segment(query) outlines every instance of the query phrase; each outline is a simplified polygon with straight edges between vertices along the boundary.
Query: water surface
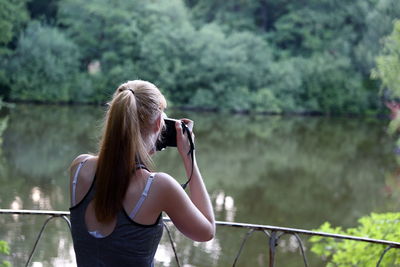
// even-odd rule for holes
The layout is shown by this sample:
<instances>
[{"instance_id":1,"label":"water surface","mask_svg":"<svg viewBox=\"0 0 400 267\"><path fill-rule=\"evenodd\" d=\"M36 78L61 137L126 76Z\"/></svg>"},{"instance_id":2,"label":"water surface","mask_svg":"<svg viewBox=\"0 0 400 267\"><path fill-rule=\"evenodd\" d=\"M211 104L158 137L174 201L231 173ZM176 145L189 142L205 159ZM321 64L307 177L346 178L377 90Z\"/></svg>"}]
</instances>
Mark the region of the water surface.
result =
<instances>
[{"instance_id":1,"label":"water surface","mask_svg":"<svg viewBox=\"0 0 400 267\"><path fill-rule=\"evenodd\" d=\"M327 220L335 226L350 227L357 225L357 219L372 212L398 211L400 188L393 183L397 168L393 152L394 142L386 133L387 120L368 118L345 118L250 116L208 113L193 113L181 111L170 111L169 115L175 117L189 117L195 121L196 144L198 162L210 193L218 220L264 224L307 229L314 229ZM104 108L89 106L48 106L18 105L15 109L1 111L0 120L0 183L0 208L67 210L69 206L68 185L68 165L80 153L95 152ZM244 230L219 227L215 240L205 243L194 243L173 230L172 234L177 247L181 262L196 266L231 266L245 234ZM0 238L10 243L12 257L8 258L14 266L23 266L40 228L46 218L38 216L16 216L0 215ZM75 266L71 239L65 223L61 220L54 220L48 227L33 258L32 266ZM238 266L266 266L268 259L268 242L263 234L257 233L252 236L239 259ZM157 154L155 160L157 170L169 173L183 183L185 174L178 155L174 149L168 149ZM278 247L277 266L303 266L296 243L290 238L284 238ZM157 266L176 266L170 245L165 233L157 253ZM306 252L311 266L321 266L324 262L310 251L306 241Z\"/></svg>"}]
</instances>

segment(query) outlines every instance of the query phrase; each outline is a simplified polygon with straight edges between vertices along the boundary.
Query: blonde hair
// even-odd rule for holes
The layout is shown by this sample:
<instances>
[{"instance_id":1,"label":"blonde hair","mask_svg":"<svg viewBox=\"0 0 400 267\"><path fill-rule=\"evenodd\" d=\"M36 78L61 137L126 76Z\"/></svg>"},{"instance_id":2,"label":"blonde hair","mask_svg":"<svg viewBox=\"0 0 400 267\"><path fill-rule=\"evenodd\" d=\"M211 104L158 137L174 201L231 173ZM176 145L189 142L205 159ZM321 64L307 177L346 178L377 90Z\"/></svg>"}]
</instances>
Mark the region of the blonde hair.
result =
<instances>
[{"instance_id":1,"label":"blonde hair","mask_svg":"<svg viewBox=\"0 0 400 267\"><path fill-rule=\"evenodd\" d=\"M98 160L96 172L96 189L94 199L95 212L97 220L101 222L106 222L111 221L114 217L122 208L122 203L128 187L131 176L135 174L136 170L135 163L140 163L148 166L152 164L151 158L149 154L149 146L147 138L157 119L166 107L166 101L164 97L156 86L150 82L139 80L134 80L121 84L117 89L108 105L108 109L106 114L102 137L99 146Z\"/></svg>"}]
</instances>

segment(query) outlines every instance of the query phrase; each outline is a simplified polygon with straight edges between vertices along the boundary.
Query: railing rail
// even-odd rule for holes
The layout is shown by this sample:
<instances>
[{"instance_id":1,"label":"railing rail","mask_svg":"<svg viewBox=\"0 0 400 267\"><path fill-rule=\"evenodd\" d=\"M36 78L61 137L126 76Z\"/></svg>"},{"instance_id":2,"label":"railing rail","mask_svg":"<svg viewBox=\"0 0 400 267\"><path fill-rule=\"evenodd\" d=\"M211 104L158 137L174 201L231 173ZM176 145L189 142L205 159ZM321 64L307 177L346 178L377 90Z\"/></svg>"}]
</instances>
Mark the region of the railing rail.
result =
<instances>
[{"instance_id":1,"label":"railing rail","mask_svg":"<svg viewBox=\"0 0 400 267\"><path fill-rule=\"evenodd\" d=\"M292 228L255 224L230 222L222 221L216 221L216 226L222 226L248 229L248 230L243 239L240 247L233 263L233 266L235 266L240 256L241 252L249 237L256 231L263 232L269 239L269 266L274 267L276 248L279 238L286 234L293 235L296 239L298 241L304 264L307 267L308 265L302 241L299 236L300 235L318 236L346 240L350 240L385 245L386 247L381 254L376 266L378 267L386 253L393 248L400 249L400 242L376 239L346 235L336 234L314 231ZM71 225L68 217L71 213L67 211L35 210L24 210L0 209L0 214L19 215L45 215L49 216L43 224L25 266L28 266L31 260L40 239L48 223L55 218L60 218L65 220L70 230ZM168 225L165 225L168 235L175 257L178 267L180 264ZM170 222L170 218L164 217L164 222Z\"/></svg>"}]
</instances>

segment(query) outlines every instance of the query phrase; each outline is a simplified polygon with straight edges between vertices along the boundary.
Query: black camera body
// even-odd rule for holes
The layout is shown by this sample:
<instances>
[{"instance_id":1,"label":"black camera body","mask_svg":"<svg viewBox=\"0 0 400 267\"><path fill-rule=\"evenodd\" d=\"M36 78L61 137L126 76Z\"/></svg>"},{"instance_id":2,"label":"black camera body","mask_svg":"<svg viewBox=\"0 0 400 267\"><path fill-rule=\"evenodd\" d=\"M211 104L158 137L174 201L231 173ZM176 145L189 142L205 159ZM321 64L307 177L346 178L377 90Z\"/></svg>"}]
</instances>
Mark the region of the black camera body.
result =
<instances>
[{"instance_id":1,"label":"black camera body","mask_svg":"<svg viewBox=\"0 0 400 267\"><path fill-rule=\"evenodd\" d=\"M160 138L157 141L155 145L157 151L161 151L167 147L177 147L177 141L176 122L180 122L181 124L183 134L187 134L187 136L190 146L190 148L186 155L190 155L192 162L192 169L189 178L186 183L182 184L183 189L185 189L189 183L192 177L194 168L194 154L195 146L193 140L191 131L184 122L179 120L168 118L164 118L165 126L162 130Z\"/></svg>"},{"instance_id":2,"label":"black camera body","mask_svg":"<svg viewBox=\"0 0 400 267\"><path fill-rule=\"evenodd\" d=\"M163 150L167 147L175 147L177 146L176 135L177 135L176 131L175 124L177 121L181 123L183 133L188 132L189 134L189 130L187 128L186 124L185 124L181 121L174 119L169 118L165 118L164 120L165 124L165 128L162 130L161 135L159 139L156 143L156 150L159 151Z\"/></svg>"}]
</instances>

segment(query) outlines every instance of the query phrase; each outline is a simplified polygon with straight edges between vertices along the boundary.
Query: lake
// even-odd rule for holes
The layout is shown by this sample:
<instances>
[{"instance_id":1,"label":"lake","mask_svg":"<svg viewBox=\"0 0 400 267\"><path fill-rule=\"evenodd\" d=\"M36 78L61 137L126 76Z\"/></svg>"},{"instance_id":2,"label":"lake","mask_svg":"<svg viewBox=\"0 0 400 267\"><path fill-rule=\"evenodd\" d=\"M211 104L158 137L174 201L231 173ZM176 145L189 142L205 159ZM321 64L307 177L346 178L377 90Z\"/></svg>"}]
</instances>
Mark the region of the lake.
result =
<instances>
[{"instance_id":1,"label":"lake","mask_svg":"<svg viewBox=\"0 0 400 267\"><path fill-rule=\"evenodd\" d=\"M205 113L172 110L167 112L171 118L188 117L195 121L196 146L198 163L213 202L217 220L271 225L314 230L327 220L334 226L355 227L359 217L375 212L399 211L400 186L393 186L393 178L399 171L394 152L395 140L386 133L388 119L246 115L235 115L223 113ZM96 152L97 140L101 127L104 107L88 106L52 106L18 105L11 109L3 109L0 114L0 208L58 210L67 211L69 207L68 182L68 168L70 163L79 153ZM215 240L205 243L193 243L171 227L180 260L186 266L231 266L247 230L235 228L218 227ZM12 256L7 258L15 266L24 266L45 217L32 215L20 216L0 215L0 240L9 241ZM31 266L75 266L73 249L69 231L64 221L55 218L48 226L33 258ZM268 266L268 241L263 233L255 233L249 240L240 257L237 266ZM180 183L185 182L185 173L178 154L172 147L155 155L156 169L170 174L178 179ZM278 247L276 266L304 266L297 246L291 237L284 237ZM156 256L156 266L177 266L165 231ZM302 236L310 266L322 266L324 261L312 253L306 237Z\"/></svg>"}]
</instances>

